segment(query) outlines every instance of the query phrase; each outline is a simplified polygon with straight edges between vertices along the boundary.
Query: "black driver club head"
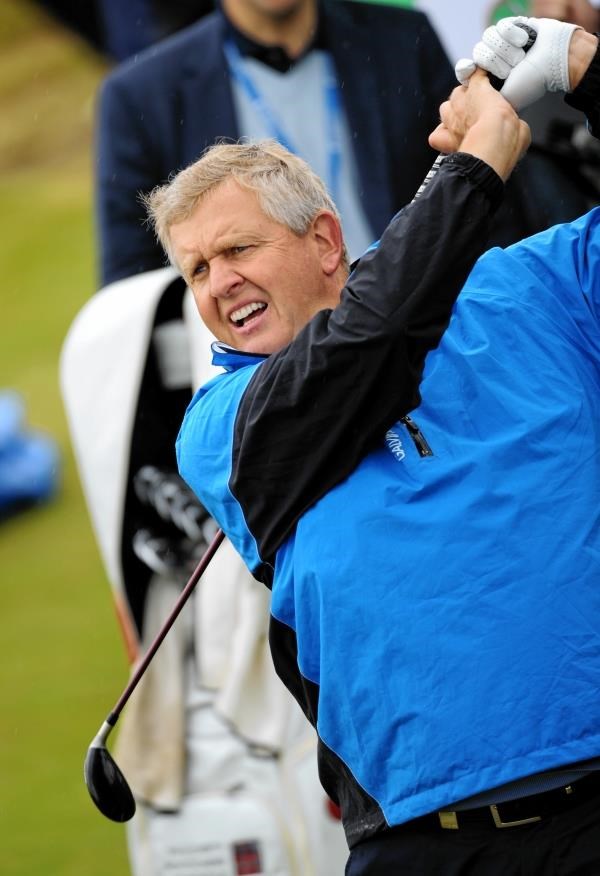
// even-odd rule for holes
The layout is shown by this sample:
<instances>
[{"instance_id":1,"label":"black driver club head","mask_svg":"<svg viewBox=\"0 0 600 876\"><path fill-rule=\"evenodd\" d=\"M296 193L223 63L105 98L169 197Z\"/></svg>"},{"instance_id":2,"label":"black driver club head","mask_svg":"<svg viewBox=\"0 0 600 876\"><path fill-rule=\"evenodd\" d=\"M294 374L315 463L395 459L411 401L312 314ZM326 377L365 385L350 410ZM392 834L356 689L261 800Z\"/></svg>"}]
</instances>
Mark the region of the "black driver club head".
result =
<instances>
[{"instance_id":1,"label":"black driver club head","mask_svg":"<svg viewBox=\"0 0 600 876\"><path fill-rule=\"evenodd\" d=\"M108 818L116 822L124 822L130 820L134 815L136 808L135 800L127 781L106 747L105 743L106 737L112 728L104 723L103 728L88 749L84 764L84 777L87 788L92 799L100 812Z\"/></svg>"}]
</instances>

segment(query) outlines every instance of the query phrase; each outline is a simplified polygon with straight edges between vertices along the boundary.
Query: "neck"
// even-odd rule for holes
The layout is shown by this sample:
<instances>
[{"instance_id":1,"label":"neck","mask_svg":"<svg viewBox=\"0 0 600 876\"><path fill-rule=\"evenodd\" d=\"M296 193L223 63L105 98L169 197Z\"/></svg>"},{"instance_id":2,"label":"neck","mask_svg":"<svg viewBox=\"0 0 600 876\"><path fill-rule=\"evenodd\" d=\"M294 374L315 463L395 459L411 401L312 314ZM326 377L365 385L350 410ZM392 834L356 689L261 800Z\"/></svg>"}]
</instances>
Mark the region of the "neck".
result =
<instances>
[{"instance_id":1,"label":"neck","mask_svg":"<svg viewBox=\"0 0 600 876\"><path fill-rule=\"evenodd\" d=\"M250 38L263 44L282 46L291 58L299 56L313 37L317 22L317 13L316 0L297 0L288 3L285 9L280 3L278 9L271 8L266 0L222 0L223 10L233 25Z\"/></svg>"}]
</instances>

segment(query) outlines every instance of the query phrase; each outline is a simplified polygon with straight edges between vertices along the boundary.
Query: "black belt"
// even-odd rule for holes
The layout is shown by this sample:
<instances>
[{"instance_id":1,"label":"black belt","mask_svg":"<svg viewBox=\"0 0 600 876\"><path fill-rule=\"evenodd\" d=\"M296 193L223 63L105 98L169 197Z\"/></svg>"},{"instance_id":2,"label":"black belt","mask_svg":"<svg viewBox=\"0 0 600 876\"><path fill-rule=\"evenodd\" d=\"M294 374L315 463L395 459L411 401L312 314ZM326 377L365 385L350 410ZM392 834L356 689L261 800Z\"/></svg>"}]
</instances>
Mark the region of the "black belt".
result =
<instances>
[{"instance_id":1,"label":"black belt","mask_svg":"<svg viewBox=\"0 0 600 876\"><path fill-rule=\"evenodd\" d=\"M596 797L600 797L600 771L593 772L567 786L501 803L483 806L478 808L457 811L450 809L431 814L411 821L392 830L429 828L458 830L471 827L513 828L536 823L576 807Z\"/></svg>"}]
</instances>

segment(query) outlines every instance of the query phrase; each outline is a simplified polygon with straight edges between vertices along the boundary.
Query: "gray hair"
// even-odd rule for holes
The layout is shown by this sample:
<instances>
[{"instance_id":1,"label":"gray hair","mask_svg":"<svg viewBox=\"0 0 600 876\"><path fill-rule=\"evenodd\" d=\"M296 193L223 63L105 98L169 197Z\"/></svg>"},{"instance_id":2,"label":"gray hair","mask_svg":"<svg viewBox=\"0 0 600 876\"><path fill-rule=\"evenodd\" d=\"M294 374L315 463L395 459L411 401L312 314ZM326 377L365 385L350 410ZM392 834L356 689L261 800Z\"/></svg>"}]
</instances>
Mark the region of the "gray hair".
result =
<instances>
[{"instance_id":1,"label":"gray hair","mask_svg":"<svg viewBox=\"0 0 600 876\"><path fill-rule=\"evenodd\" d=\"M273 140L264 140L254 143L220 143L208 148L198 160L178 173L164 185L158 187L142 198L159 241L172 263L176 265L170 241L169 231L172 225L188 219L203 196L228 179L233 179L240 185L254 192L265 215L301 236L307 232L313 219L322 210L331 211L341 223L339 213L324 184L306 162ZM345 245L343 257L346 267L349 263Z\"/></svg>"}]
</instances>

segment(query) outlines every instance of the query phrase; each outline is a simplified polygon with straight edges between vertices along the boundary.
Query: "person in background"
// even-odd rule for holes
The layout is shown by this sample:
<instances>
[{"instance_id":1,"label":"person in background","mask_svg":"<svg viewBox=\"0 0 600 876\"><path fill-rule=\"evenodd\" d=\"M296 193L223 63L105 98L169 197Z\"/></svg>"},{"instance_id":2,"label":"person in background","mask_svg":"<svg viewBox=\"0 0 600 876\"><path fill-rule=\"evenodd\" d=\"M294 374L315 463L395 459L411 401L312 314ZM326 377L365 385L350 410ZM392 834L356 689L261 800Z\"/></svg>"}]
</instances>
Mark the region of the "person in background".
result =
<instances>
[{"instance_id":1,"label":"person in background","mask_svg":"<svg viewBox=\"0 0 600 876\"><path fill-rule=\"evenodd\" d=\"M274 137L305 158L324 178L340 209L352 259L357 257L379 235L394 212L411 199L435 157L425 138L437 118L438 108L455 83L450 64L431 25L422 13L370 4L308 0L224 0L214 13L116 69L106 80L100 94L97 119L96 202L101 285L165 265L163 255L146 223L139 197L194 160L217 139Z\"/></svg>"}]
</instances>

